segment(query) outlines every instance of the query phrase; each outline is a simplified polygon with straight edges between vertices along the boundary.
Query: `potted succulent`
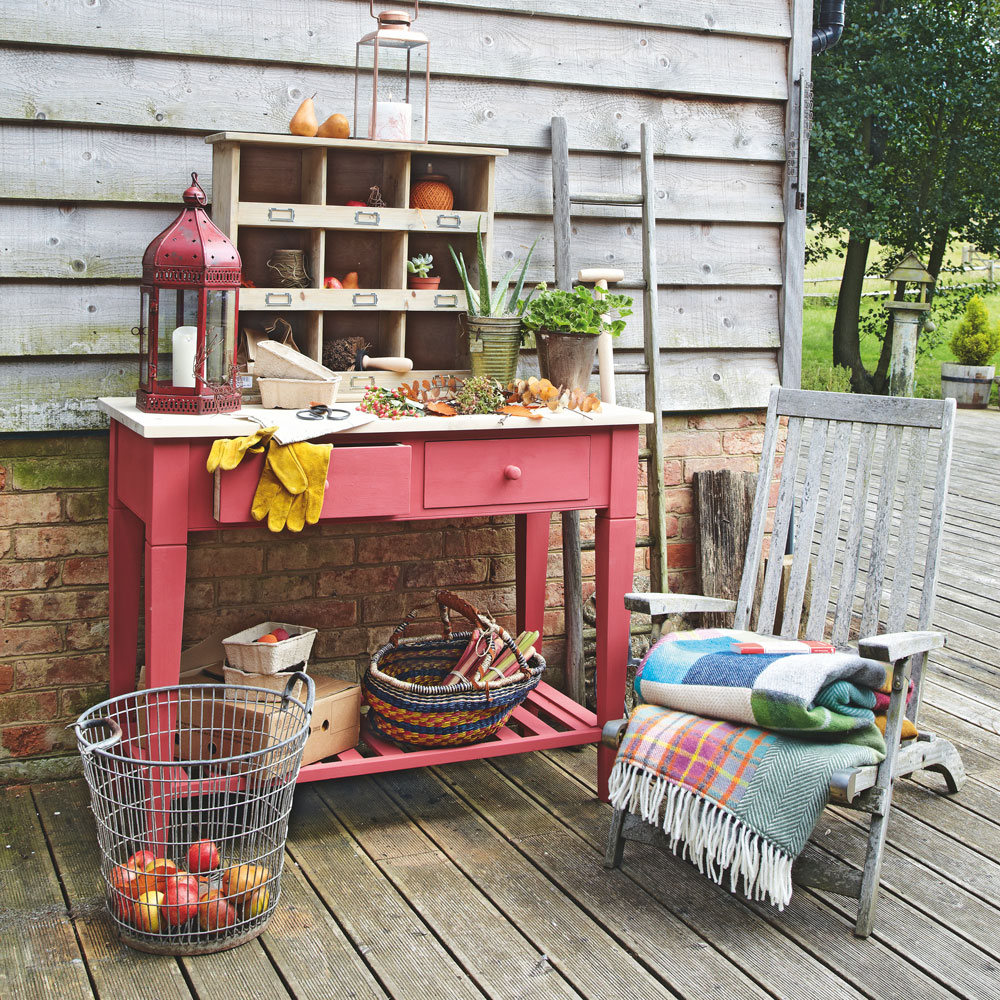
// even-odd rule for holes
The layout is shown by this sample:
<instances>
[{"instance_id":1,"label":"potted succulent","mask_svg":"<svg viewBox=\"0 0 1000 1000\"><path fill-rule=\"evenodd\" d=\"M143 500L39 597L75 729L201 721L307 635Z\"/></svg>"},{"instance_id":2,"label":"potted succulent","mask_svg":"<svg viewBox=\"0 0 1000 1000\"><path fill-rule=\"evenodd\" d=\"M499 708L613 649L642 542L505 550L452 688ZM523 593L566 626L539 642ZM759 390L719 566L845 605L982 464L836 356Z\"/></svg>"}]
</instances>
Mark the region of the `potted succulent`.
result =
<instances>
[{"instance_id":1,"label":"potted succulent","mask_svg":"<svg viewBox=\"0 0 1000 1000\"><path fill-rule=\"evenodd\" d=\"M1000 328L991 325L987 308L983 299L975 294L967 303L965 314L954 333L949 344L959 363L942 363L942 397L955 398L958 406L964 408L987 408L989 401L990 391L995 372L995 366L989 363L1000 346Z\"/></svg>"},{"instance_id":2,"label":"potted succulent","mask_svg":"<svg viewBox=\"0 0 1000 1000\"><path fill-rule=\"evenodd\" d=\"M439 286L441 280L440 276L431 276L430 271L433 264L433 256L427 253L413 256L407 261L408 281L408 288L418 290L436 290Z\"/></svg>"},{"instance_id":3,"label":"potted succulent","mask_svg":"<svg viewBox=\"0 0 1000 1000\"><path fill-rule=\"evenodd\" d=\"M537 296L525 305L521 318L524 329L535 333L541 374L555 385L567 388L586 388L593 368L599 334L605 333L617 338L625 328L625 318L631 315L632 297L608 292L602 296L582 284L569 291L548 288L540 284Z\"/></svg>"},{"instance_id":4,"label":"potted succulent","mask_svg":"<svg viewBox=\"0 0 1000 1000\"><path fill-rule=\"evenodd\" d=\"M468 335L471 368L474 375L488 375L505 385L515 377L519 351L522 340L521 314L532 293L522 300L521 295L528 265L535 246L534 242L522 263L514 265L492 290L482 237L480 219L477 229L478 289L473 289L464 255L448 246L463 286L467 301L467 311L464 315L464 325ZM519 265L521 269L511 291L509 286Z\"/></svg>"}]
</instances>

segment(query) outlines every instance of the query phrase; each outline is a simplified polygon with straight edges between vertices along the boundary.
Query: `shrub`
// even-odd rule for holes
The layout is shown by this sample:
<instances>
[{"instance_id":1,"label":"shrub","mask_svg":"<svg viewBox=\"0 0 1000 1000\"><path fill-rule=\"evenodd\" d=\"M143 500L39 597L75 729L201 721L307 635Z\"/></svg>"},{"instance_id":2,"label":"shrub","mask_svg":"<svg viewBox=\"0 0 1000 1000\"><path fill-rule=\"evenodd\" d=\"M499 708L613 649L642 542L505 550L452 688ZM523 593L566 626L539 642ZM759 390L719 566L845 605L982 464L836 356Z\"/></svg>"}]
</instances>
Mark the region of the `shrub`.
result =
<instances>
[{"instance_id":1,"label":"shrub","mask_svg":"<svg viewBox=\"0 0 1000 1000\"><path fill-rule=\"evenodd\" d=\"M964 316L952 337L949 346L960 364L972 366L985 366L1000 347L1000 328L990 326L988 310L981 296L975 294L967 303Z\"/></svg>"},{"instance_id":2,"label":"shrub","mask_svg":"<svg viewBox=\"0 0 1000 1000\"><path fill-rule=\"evenodd\" d=\"M849 367L818 362L816 363L803 365L801 384L803 389L847 393L851 392L851 372Z\"/></svg>"}]
</instances>

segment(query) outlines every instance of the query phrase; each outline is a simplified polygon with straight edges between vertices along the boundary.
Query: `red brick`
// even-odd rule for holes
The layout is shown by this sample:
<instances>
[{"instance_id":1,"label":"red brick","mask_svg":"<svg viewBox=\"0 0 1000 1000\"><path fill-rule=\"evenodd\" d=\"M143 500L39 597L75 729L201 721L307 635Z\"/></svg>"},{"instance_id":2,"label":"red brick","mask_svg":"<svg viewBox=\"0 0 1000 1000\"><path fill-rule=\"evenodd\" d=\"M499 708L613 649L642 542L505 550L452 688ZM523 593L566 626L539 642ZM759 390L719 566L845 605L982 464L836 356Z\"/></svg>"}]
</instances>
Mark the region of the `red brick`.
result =
<instances>
[{"instance_id":1,"label":"red brick","mask_svg":"<svg viewBox=\"0 0 1000 1000\"><path fill-rule=\"evenodd\" d=\"M666 460L664 463L664 485L669 487L679 485L683 482L683 463L679 460Z\"/></svg>"},{"instance_id":2,"label":"red brick","mask_svg":"<svg viewBox=\"0 0 1000 1000\"><path fill-rule=\"evenodd\" d=\"M69 623L66 627L66 649L74 651L78 651L107 648L109 637L109 627L107 619L102 620L74 622ZM38 650L41 652L50 650Z\"/></svg>"},{"instance_id":3,"label":"red brick","mask_svg":"<svg viewBox=\"0 0 1000 1000\"><path fill-rule=\"evenodd\" d=\"M5 494L0 497L0 525L11 526L50 523L60 520L61 510L59 493L29 493L27 494Z\"/></svg>"},{"instance_id":4,"label":"red brick","mask_svg":"<svg viewBox=\"0 0 1000 1000\"><path fill-rule=\"evenodd\" d=\"M22 661L17 664L16 675L18 689L45 687L60 685L79 685L99 683L107 680L108 672L107 656L103 652L99 654L53 657Z\"/></svg>"},{"instance_id":5,"label":"red brick","mask_svg":"<svg viewBox=\"0 0 1000 1000\"><path fill-rule=\"evenodd\" d=\"M99 521L107 521L108 499L106 490L90 492L72 493L65 494L65 519L73 523Z\"/></svg>"},{"instance_id":6,"label":"red brick","mask_svg":"<svg viewBox=\"0 0 1000 1000\"><path fill-rule=\"evenodd\" d=\"M107 553L107 536L106 525L73 526L57 525L52 526L21 528L14 534L13 545L15 556L20 559L35 559L103 553Z\"/></svg>"},{"instance_id":7,"label":"red brick","mask_svg":"<svg viewBox=\"0 0 1000 1000\"><path fill-rule=\"evenodd\" d=\"M191 545L188 550L187 575L189 580L208 577L215 578L222 576L246 576L259 574L263 571L264 558L263 549L258 546L207 546Z\"/></svg>"},{"instance_id":8,"label":"red brick","mask_svg":"<svg viewBox=\"0 0 1000 1000\"><path fill-rule=\"evenodd\" d=\"M0 725L33 721L53 720L58 717L58 697L55 691L21 693L17 692L0 695Z\"/></svg>"},{"instance_id":9,"label":"red brick","mask_svg":"<svg viewBox=\"0 0 1000 1000\"><path fill-rule=\"evenodd\" d=\"M751 427L724 433L723 438L723 447L726 453L733 455L742 455L749 454L760 455L762 447L764 434L764 429L759 427Z\"/></svg>"},{"instance_id":10,"label":"red brick","mask_svg":"<svg viewBox=\"0 0 1000 1000\"><path fill-rule=\"evenodd\" d=\"M670 414L662 416L662 427L665 434L685 430L688 426L687 416L679 414Z\"/></svg>"},{"instance_id":11,"label":"red brick","mask_svg":"<svg viewBox=\"0 0 1000 1000\"><path fill-rule=\"evenodd\" d=\"M320 632L314 646L314 656L318 659L332 659L367 654L369 649L369 641L368 630L361 628L347 628Z\"/></svg>"},{"instance_id":12,"label":"red brick","mask_svg":"<svg viewBox=\"0 0 1000 1000\"><path fill-rule=\"evenodd\" d=\"M748 427L759 423L756 412L735 412L712 413L689 416L688 425L695 429L732 429Z\"/></svg>"},{"instance_id":13,"label":"red brick","mask_svg":"<svg viewBox=\"0 0 1000 1000\"><path fill-rule=\"evenodd\" d=\"M7 563L0 564L0 592L31 590L39 590L47 588L59 575L59 562L43 562Z\"/></svg>"},{"instance_id":14,"label":"red brick","mask_svg":"<svg viewBox=\"0 0 1000 1000\"><path fill-rule=\"evenodd\" d=\"M10 531L0 530L0 557L5 556L10 550L12 543L12 534Z\"/></svg>"},{"instance_id":15,"label":"red brick","mask_svg":"<svg viewBox=\"0 0 1000 1000\"><path fill-rule=\"evenodd\" d=\"M353 601L325 600L313 600L306 602L296 602L287 605L279 604L271 605L268 610L272 620L322 629L339 628L357 623L357 604Z\"/></svg>"},{"instance_id":16,"label":"red brick","mask_svg":"<svg viewBox=\"0 0 1000 1000\"><path fill-rule=\"evenodd\" d=\"M736 472L746 471L755 472L757 468L757 460L750 456L721 456L717 458L691 458L685 460L685 481L691 482L695 473L700 471L726 469Z\"/></svg>"},{"instance_id":17,"label":"red brick","mask_svg":"<svg viewBox=\"0 0 1000 1000\"><path fill-rule=\"evenodd\" d=\"M362 619L365 624L382 623L398 624L414 609L419 608L415 620L423 620L440 621L436 603L430 607L433 595L415 591L401 592L384 593L367 597L362 601Z\"/></svg>"},{"instance_id":18,"label":"red brick","mask_svg":"<svg viewBox=\"0 0 1000 1000\"><path fill-rule=\"evenodd\" d=\"M408 588L422 588L442 587L449 589L479 583L486 581L489 568L489 560L484 558L439 561L434 563L418 563L409 565L404 568L401 585Z\"/></svg>"},{"instance_id":19,"label":"red brick","mask_svg":"<svg viewBox=\"0 0 1000 1000\"><path fill-rule=\"evenodd\" d=\"M510 526L491 526L487 528L469 530L459 529L451 530L445 533L445 555L452 556L503 555L514 551L514 527Z\"/></svg>"},{"instance_id":20,"label":"red brick","mask_svg":"<svg viewBox=\"0 0 1000 1000\"><path fill-rule=\"evenodd\" d=\"M686 542L668 543L667 550L667 556L668 568L673 569L683 569L695 566L695 545Z\"/></svg>"},{"instance_id":21,"label":"red brick","mask_svg":"<svg viewBox=\"0 0 1000 1000\"><path fill-rule=\"evenodd\" d=\"M6 627L0 630L0 649L5 657L53 652L61 649L62 643L59 632L54 626Z\"/></svg>"},{"instance_id":22,"label":"red brick","mask_svg":"<svg viewBox=\"0 0 1000 1000\"><path fill-rule=\"evenodd\" d=\"M313 596L313 583L311 577L286 575L272 576L255 576L234 579L228 578L219 580L217 584L219 606L234 605L260 606L279 601L303 600Z\"/></svg>"},{"instance_id":23,"label":"red brick","mask_svg":"<svg viewBox=\"0 0 1000 1000\"><path fill-rule=\"evenodd\" d=\"M12 622L41 621L75 621L79 619L106 617L108 613L108 591L57 591L38 595L14 596L9 601L8 620Z\"/></svg>"},{"instance_id":24,"label":"red brick","mask_svg":"<svg viewBox=\"0 0 1000 1000\"><path fill-rule=\"evenodd\" d=\"M286 540L281 544L268 545L264 551L268 571L317 570L334 566L346 566L353 565L355 558L355 539L351 537L320 537L291 542Z\"/></svg>"},{"instance_id":25,"label":"red brick","mask_svg":"<svg viewBox=\"0 0 1000 1000\"><path fill-rule=\"evenodd\" d=\"M74 719L87 709L104 700L108 697L108 687L106 683L101 685L82 687L72 687L64 688L59 691L59 707L60 717Z\"/></svg>"},{"instance_id":26,"label":"red brick","mask_svg":"<svg viewBox=\"0 0 1000 1000\"><path fill-rule=\"evenodd\" d=\"M697 533L697 521L695 517L682 517L674 519L677 529L675 533L671 533L670 537L677 537L689 540L694 538Z\"/></svg>"},{"instance_id":27,"label":"red brick","mask_svg":"<svg viewBox=\"0 0 1000 1000\"><path fill-rule=\"evenodd\" d=\"M69 731L62 730L58 727L47 725L5 727L0 733L0 742L7 752L7 756L24 757L48 753L59 748L69 748Z\"/></svg>"},{"instance_id":28,"label":"red brick","mask_svg":"<svg viewBox=\"0 0 1000 1000\"><path fill-rule=\"evenodd\" d=\"M63 564L62 581L63 585L85 585L108 584L108 561L106 556L94 556L66 559Z\"/></svg>"},{"instance_id":29,"label":"red brick","mask_svg":"<svg viewBox=\"0 0 1000 1000\"><path fill-rule=\"evenodd\" d=\"M0 692L6 692L12 690L14 683L14 667L10 664L0 664Z\"/></svg>"},{"instance_id":30,"label":"red brick","mask_svg":"<svg viewBox=\"0 0 1000 1000\"><path fill-rule=\"evenodd\" d=\"M685 458L692 456L707 456L720 455L722 451L721 436L718 432L680 431L664 435L663 442L663 454L670 456L677 456Z\"/></svg>"},{"instance_id":31,"label":"red brick","mask_svg":"<svg viewBox=\"0 0 1000 1000\"><path fill-rule=\"evenodd\" d=\"M507 583L514 582L517 576L516 561L514 557L496 557L490 560L489 582L493 583Z\"/></svg>"},{"instance_id":32,"label":"red brick","mask_svg":"<svg viewBox=\"0 0 1000 1000\"><path fill-rule=\"evenodd\" d=\"M691 513L694 509L694 494L692 488L686 488L682 489L671 489L665 490L664 495L665 510L669 513Z\"/></svg>"},{"instance_id":33,"label":"red brick","mask_svg":"<svg viewBox=\"0 0 1000 1000\"><path fill-rule=\"evenodd\" d=\"M438 531L375 535L359 538L357 546L358 562L366 564L376 563L380 564L439 559L444 551L444 539L442 533Z\"/></svg>"},{"instance_id":34,"label":"red brick","mask_svg":"<svg viewBox=\"0 0 1000 1000\"><path fill-rule=\"evenodd\" d=\"M668 573L668 579L669 587L671 592L692 594L697 592L699 588L699 583L698 576L695 570L686 570L672 571Z\"/></svg>"},{"instance_id":35,"label":"red brick","mask_svg":"<svg viewBox=\"0 0 1000 1000\"><path fill-rule=\"evenodd\" d=\"M318 596L366 595L394 590L400 578L400 567L389 565L347 568L331 572L324 572L317 575L316 592Z\"/></svg>"}]
</instances>

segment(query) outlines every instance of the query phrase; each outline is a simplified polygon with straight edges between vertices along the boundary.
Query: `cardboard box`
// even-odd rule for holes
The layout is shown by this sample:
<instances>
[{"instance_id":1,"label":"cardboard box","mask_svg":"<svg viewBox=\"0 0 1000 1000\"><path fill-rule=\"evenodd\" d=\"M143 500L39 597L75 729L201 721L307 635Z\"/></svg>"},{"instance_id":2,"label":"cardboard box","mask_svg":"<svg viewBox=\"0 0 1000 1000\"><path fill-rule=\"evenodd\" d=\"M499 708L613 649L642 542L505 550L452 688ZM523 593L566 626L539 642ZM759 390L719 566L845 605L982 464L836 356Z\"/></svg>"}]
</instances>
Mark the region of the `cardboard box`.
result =
<instances>
[{"instance_id":1,"label":"cardboard box","mask_svg":"<svg viewBox=\"0 0 1000 1000\"><path fill-rule=\"evenodd\" d=\"M213 707L211 714L196 720L197 726L186 726L182 705L179 746L180 758L187 761L220 759L260 751L291 736L290 717L279 709L259 708L221 699ZM310 733L303 752L302 764L312 763L355 746L359 740L361 688L358 683L323 677L314 679L316 691L313 714L310 721Z\"/></svg>"}]
</instances>

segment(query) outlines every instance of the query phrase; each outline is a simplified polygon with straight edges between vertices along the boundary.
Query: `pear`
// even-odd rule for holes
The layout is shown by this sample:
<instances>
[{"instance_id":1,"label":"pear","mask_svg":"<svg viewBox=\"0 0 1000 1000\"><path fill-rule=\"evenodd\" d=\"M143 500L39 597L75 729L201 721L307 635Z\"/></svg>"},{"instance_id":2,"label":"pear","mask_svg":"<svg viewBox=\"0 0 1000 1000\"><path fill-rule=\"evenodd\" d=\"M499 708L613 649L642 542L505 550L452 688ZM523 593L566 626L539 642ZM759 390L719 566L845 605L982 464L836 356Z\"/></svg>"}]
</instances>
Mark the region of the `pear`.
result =
<instances>
[{"instance_id":1,"label":"pear","mask_svg":"<svg viewBox=\"0 0 1000 1000\"><path fill-rule=\"evenodd\" d=\"M320 137L343 139L349 137L350 133L350 127L348 119L342 114L337 113L332 115L320 125L316 135Z\"/></svg>"},{"instance_id":2,"label":"pear","mask_svg":"<svg viewBox=\"0 0 1000 1000\"><path fill-rule=\"evenodd\" d=\"M289 124L289 130L292 134L309 137L316 136L318 129L318 123L313 102L315 95L305 99L294 114Z\"/></svg>"}]
</instances>

